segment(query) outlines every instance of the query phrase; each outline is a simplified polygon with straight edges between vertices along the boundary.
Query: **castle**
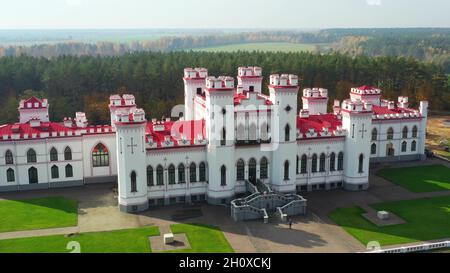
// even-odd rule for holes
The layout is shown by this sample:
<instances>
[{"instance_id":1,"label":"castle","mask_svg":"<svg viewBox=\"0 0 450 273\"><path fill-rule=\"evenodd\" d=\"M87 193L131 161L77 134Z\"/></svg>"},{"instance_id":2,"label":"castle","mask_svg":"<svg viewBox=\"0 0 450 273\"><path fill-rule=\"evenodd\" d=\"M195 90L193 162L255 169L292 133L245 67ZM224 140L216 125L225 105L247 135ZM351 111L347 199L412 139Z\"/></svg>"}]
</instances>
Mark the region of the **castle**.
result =
<instances>
[{"instance_id":1,"label":"castle","mask_svg":"<svg viewBox=\"0 0 450 273\"><path fill-rule=\"evenodd\" d=\"M368 188L369 162L422 159L424 154L428 102L422 100L418 109L409 109L407 97L399 97L397 102L381 100L381 89L369 86L350 89L350 98L340 102L335 100L332 113L327 113L328 91L322 88L304 89L301 95L302 109L297 113L299 84L297 75L271 75L268 87L269 95L262 94L262 69L258 67L239 67L236 87L234 77L211 77L206 68L185 68L183 77L185 101L184 109L173 109L177 119L147 121L143 110L138 108L133 95L112 95L110 99L111 125L90 125L84 113L78 112L74 118L65 118L63 122L50 122L48 112L48 100L34 97L21 101L19 107L20 119L18 123L0 126L0 191L12 191L82 185L90 183L118 181L118 203L121 210L130 212L146 210L148 206L203 201L213 204L228 204L237 196L247 191L249 184L265 186L278 193L289 194L306 191L342 188L349 190L364 190Z\"/></svg>"}]
</instances>

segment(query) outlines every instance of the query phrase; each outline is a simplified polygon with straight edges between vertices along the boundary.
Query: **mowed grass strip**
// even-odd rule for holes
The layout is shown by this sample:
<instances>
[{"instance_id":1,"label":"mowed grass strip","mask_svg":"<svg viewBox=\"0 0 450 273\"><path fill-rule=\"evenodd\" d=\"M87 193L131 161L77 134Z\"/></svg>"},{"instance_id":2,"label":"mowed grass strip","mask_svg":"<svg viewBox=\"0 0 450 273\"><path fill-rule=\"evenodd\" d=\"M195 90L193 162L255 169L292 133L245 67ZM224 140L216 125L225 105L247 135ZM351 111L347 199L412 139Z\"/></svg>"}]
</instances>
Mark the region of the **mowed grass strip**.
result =
<instances>
[{"instance_id":1,"label":"mowed grass strip","mask_svg":"<svg viewBox=\"0 0 450 273\"><path fill-rule=\"evenodd\" d=\"M230 244L229 244L220 228L214 226L198 224L175 224L171 225L171 229L174 234L185 233L191 247L190 249L186 249L174 251L170 251L168 252L189 253L233 253L234 251Z\"/></svg>"},{"instance_id":2,"label":"mowed grass strip","mask_svg":"<svg viewBox=\"0 0 450 273\"><path fill-rule=\"evenodd\" d=\"M430 165L428 166L421 166L401 168L391 168L381 170L376 174L384 178L413 192L428 192L450 190L450 168L442 165Z\"/></svg>"},{"instance_id":3,"label":"mowed grass strip","mask_svg":"<svg viewBox=\"0 0 450 273\"><path fill-rule=\"evenodd\" d=\"M78 219L78 201L64 198L62 197L45 197L47 198L42 198L22 200L6 200L0 201L0 232L52 228L66 227L71 226L76 226Z\"/></svg>"},{"instance_id":4,"label":"mowed grass strip","mask_svg":"<svg viewBox=\"0 0 450 273\"><path fill-rule=\"evenodd\" d=\"M365 245L371 241L377 241L383 246L388 245L408 243L418 241L423 241L450 238L450 196L439 197L411 200L399 201L376 204L371 207L377 210L385 210L393 213L406 221L406 223L391 226L379 227L372 223L361 215L366 212L360 207L339 208L330 214L330 218L335 222L341 226L350 234Z\"/></svg>"},{"instance_id":5,"label":"mowed grass strip","mask_svg":"<svg viewBox=\"0 0 450 273\"><path fill-rule=\"evenodd\" d=\"M72 241L80 243L80 253L151 253L151 248L148 236L159 236L159 228L155 226L153 227L145 227L134 229L130 229L111 231L83 233L67 237L63 235L57 235L14 239L0 240L0 253L67 253L73 250L68 248L68 243Z\"/></svg>"}]
</instances>

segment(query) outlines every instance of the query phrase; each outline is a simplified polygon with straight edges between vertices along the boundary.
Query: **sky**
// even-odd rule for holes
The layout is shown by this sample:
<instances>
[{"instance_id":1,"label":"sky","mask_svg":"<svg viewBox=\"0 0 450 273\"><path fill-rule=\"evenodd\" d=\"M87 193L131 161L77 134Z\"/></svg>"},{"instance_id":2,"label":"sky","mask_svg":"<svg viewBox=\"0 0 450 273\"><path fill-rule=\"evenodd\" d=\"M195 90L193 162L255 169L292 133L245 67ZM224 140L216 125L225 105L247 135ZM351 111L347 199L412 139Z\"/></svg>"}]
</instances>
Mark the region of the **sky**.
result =
<instances>
[{"instance_id":1,"label":"sky","mask_svg":"<svg viewBox=\"0 0 450 273\"><path fill-rule=\"evenodd\" d=\"M81 29L174 28L302 28L306 29L356 27L450 27L450 0L230 0L226 1L222 0L0 0L0 29Z\"/></svg>"}]
</instances>

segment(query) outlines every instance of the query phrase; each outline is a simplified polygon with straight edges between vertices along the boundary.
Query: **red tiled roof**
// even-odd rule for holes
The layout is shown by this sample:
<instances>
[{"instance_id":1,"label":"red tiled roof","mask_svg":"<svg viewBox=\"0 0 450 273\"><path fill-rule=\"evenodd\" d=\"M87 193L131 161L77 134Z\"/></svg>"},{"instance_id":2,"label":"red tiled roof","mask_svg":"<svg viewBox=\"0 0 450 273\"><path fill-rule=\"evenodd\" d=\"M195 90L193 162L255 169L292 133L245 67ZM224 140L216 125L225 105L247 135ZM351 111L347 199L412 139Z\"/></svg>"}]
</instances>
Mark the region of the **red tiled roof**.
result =
<instances>
[{"instance_id":1,"label":"red tiled roof","mask_svg":"<svg viewBox=\"0 0 450 273\"><path fill-rule=\"evenodd\" d=\"M394 109L389 109L388 107L384 107L376 105L372 105L373 113L376 115L394 114L411 113L415 112L413 110L409 109L394 107Z\"/></svg>"},{"instance_id":2,"label":"red tiled roof","mask_svg":"<svg viewBox=\"0 0 450 273\"><path fill-rule=\"evenodd\" d=\"M235 93L234 96L234 104L235 106L241 104L241 101L247 99L247 92L242 92L244 93ZM258 94L258 98L261 99L265 100L265 105L271 105L273 104L267 96L260 94Z\"/></svg>"},{"instance_id":3,"label":"red tiled roof","mask_svg":"<svg viewBox=\"0 0 450 273\"><path fill-rule=\"evenodd\" d=\"M330 114L313 115L309 115L309 117L303 117L297 116L297 129L299 129L301 134L305 135L310 129L314 129L316 133L320 136L320 132L322 131L325 126L328 130L333 136L333 130L336 130L338 126L342 126L342 121L337 118L334 114L328 113Z\"/></svg>"},{"instance_id":4,"label":"red tiled roof","mask_svg":"<svg viewBox=\"0 0 450 273\"><path fill-rule=\"evenodd\" d=\"M148 141L150 139L157 144L157 148L161 148L163 147L162 143L165 142L167 137L173 142L173 147L182 146L178 144L178 140L182 140L183 138L189 142L189 145L194 145L197 138L200 135L202 139L206 139L205 126L205 120L194 120L192 121L168 121L156 123L148 122L146 129L146 137ZM157 128L160 127L160 130Z\"/></svg>"},{"instance_id":5,"label":"red tiled roof","mask_svg":"<svg viewBox=\"0 0 450 273\"><path fill-rule=\"evenodd\" d=\"M33 109L42 108L43 106L42 107L43 100L40 99L33 96L27 99L22 101L23 103L23 107L20 108L24 109ZM31 103L31 107L28 106L29 103ZM39 106L35 106L35 103L39 104L37 105ZM22 106L22 103L21 104Z\"/></svg>"}]
</instances>

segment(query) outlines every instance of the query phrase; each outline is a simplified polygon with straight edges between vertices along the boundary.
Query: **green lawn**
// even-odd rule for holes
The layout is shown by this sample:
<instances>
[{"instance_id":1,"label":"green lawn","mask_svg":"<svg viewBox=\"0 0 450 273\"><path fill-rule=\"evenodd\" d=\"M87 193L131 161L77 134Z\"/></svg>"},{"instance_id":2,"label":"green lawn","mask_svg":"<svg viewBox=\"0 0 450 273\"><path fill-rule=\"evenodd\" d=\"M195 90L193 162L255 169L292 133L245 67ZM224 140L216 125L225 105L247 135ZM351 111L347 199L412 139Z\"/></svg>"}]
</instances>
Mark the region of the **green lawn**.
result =
<instances>
[{"instance_id":1,"label":"green lawn","mask_svg":"<svg viewBox=\"0 0 450 273\"><path fill-rule=\"evenodd\" d=\"M46 197L48 198L43 198L23 200L8 200L0 201L0 232L37 229L62 227L73 226L77 226L78 206L78 201L68 199L61 197Z\"/></svg>"},{"instance_id":2,"label":"green lawn","mask_svg":"<svg viewBox=\"0 0 450 273\"><path fill-rule=\"evenodd\" d=\"M315 51L315 45L313 44L288 43L282 42L277 42L279 43L274 42L270 43L246 43L225 45L208 47L200 48L195 48L191 50L198 51L215 52L219 51L224 52L247 51L252 51L256 50L256 51L289 52L296 52L311 51Z\"/></svg>"},{"instance_id":3,"label":"green lawn","mask_svg":"<svg viewBox=\"0 0 450 273\"><path fill-rule=\"evenodd\" d=\"M77 241L80 245L80 253L147 253L151 252L150 244L148 236L159 236L159 231L158 227L144 227L140 228L112 231L84 233L74 235L70 237L66 237L63 235L59 235L14 239L0 240L0 253L67 253L71 251L66 248L68 243L72 241Z\"/></svg>"},{"instance_id":4,"label":"green lawn","mask_svg":"<svg viewBox=\"0 0 450 273\"><path fill-rule=\"evenodd\" d=\"M362 216L364 210L359 207L339 208L330 214L330 218L345 229L349 233L365 245L370 241L378 241L382 246L396 244L409 243L409 242L449 238L450 236L450 196L411 200L375 204L372 207L377 210L386 210L395 214L407 222L406 223L392 226L379 227L369 221Z\"/></svg>"},{"instance_id":5,"label":"green lawn","mask_svg":"<svg viewBox=\"0 0 450 273\"><path fill-rule=\"evenodd\" d=\"M428 192L450 190L450 169L442 165L432 165L428 166L422 166L402 168L392 168L380 170L377 174L382 177L413 192Z\"/></svg>"},{"instance_id":6,"label":"green lawn","mask_svg":"<svg viewBox=\"0 0 450 273\"><path fill-rule=\"evenodd\" d=\"M186 249L178 251L173 251L171 252L192 253L233 253L234 251L226 239L220 228L212 226L196 224L176 224L171 226L171 229L174 234L181 233L185 233L190 243L191 249Z\"/></svg>"}]
</instances>

